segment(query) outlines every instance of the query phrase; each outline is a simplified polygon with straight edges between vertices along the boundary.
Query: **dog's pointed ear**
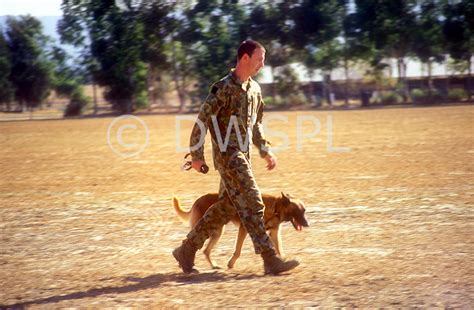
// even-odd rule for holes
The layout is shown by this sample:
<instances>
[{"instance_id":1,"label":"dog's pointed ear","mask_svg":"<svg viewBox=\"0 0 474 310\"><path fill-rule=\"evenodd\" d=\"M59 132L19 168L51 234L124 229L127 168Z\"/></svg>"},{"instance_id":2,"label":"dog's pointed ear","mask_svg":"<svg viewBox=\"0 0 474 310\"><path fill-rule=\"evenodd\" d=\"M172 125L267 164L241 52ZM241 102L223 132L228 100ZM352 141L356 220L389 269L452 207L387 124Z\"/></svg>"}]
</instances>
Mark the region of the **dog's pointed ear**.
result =
<instances>
[{"instance_id":1,"label":"dog's pointed ear","mask_svg":"<svg viewBox=\"0 0 474 310\"><path fill-rule=\"evenodd\" d=\"M288 205L289 203L290 205L290 197L286 194L283 192L281 192L282 198L281 196L281 201L284 206Z\"/></svg>"}]
</instances>

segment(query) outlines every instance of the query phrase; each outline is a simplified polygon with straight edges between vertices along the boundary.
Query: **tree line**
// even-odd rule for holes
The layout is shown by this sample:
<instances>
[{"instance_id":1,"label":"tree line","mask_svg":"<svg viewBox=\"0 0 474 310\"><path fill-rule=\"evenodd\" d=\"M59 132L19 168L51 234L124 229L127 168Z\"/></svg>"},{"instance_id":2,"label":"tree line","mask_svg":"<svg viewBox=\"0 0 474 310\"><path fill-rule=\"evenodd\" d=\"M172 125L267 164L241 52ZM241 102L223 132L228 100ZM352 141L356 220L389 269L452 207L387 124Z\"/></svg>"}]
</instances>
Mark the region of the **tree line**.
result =
<instances>
[{"instance_id":1,"label":"tree line","mask_svg":"<svg viewBox=\"0 0 474 310\"><path fill-rule=\"evenodd\" d=\"M5 29L0 29L0 104L4 105L6 111L16 110L25 111L30 110L41 105L49 95L51 90L55 90L58 96L70 98L70 102L65 111L65 115L76 115L80 113L83 106L87 105L87 99L83 92L82 85L85 81L81 78L82 74L78 72L78 68L74 68L67 64L68 56L64 50L53 43L52 39L43 34L42 26L39 20L29 15L17 17L7 17Z\"/></svg>"},{"instance_id":2,"label":"tree line","mask_svg":"<svg viewBox=\"0 0 474 310\"><path fill-rule=\"evenodd\" d=\"M397 63L398 79L395 86L403 101L410 102L416 93L410 92L406 76L408 57L416 58L425 66L428 73L425 90L429 98L436 93L431 76L432 64L446 62L448 58L462 72L467 72L466 97L471 98L471 64L474 47L474 2L467 0L320 0L258 1L218 0L176 1L142 0L62 0L63 15L57 27L62 43L73 45L81 50L80 61L73 67L66 61L68 56L58 47L48 43L48 39L42 33L40 23L32 16L9 17L6 26L0 33L0 102L7 104L14 102L23 107L32 108L40 104L52 89L72 100L68 107L70 114L79 113L87 102L79 85L86 83L102 86L105 90L104 96L115 110L127 114L164 98L164 94L172 88L177 92L181 109L188 105L198 104L207 93L210 83L220 78L235 64L235 49L241 41L250 38L260 41L267 49L267 63L271 68L275 87L271 87L269 102L285 95L298 96L297 79L289 64L296 62L304 64L310 73L320 70L324 77L323 97L329 99L332 84L331 73L337 68L344 68L346 81L350 80L350 68L363 62L376 82L381 81L389 59L395 59ZM346 85L345 96L347 102L348 89Z\"/></svg>"}]
</instances>

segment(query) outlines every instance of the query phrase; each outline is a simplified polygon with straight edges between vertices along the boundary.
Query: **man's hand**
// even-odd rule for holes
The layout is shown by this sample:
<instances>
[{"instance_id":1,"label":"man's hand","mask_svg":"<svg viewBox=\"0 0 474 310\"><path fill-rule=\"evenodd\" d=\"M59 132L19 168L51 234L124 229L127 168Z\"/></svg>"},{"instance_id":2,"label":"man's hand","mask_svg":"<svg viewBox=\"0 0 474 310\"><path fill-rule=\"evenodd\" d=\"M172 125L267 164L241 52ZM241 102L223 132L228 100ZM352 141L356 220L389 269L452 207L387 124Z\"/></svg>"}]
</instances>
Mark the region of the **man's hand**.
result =
<instances>
[{"instance_id":1,"label":"man's hand","mask_svg":"<svg viewBox=\"0 0 474 310\"><path fill-rule=\"evenodd\" d=\"M205 165L206 165L204 161L200 160L192 160L192 168L196 170L197 172L201 172L201 167Z\"/></svg>"},{"instance_id":2,"label":"man's hand","mask_svg":"<svg viewBox=\"0 0 474 310\"><path fill-rule=\"evenodd\" d=\"M269 170L273 170L276 167L277 163L277 159L275 155L271 152L268 152L268 153L264 158L267 163L266 167L268 171Z\"/></svg>"}]
</instances>

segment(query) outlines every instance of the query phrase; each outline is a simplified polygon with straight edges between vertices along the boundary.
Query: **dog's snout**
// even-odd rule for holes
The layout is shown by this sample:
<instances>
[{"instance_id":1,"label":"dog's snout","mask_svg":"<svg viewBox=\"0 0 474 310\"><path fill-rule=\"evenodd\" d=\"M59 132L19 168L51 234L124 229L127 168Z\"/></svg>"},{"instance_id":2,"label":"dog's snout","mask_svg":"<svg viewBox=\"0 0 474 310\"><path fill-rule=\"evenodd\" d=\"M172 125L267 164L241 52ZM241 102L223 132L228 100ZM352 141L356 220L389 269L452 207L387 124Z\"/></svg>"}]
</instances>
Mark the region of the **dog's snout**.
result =
<instances>
[{"instance_id":1,"label":"dog's snout","mask_svg":"<svg viewBox=\"0 0 474 310\"><path fill-rule=\"evenodd\" d=\"M300 219L301 226L305 227L309 227L310 226L310 222L304 217Z\"/></svg>"}]
</instances>

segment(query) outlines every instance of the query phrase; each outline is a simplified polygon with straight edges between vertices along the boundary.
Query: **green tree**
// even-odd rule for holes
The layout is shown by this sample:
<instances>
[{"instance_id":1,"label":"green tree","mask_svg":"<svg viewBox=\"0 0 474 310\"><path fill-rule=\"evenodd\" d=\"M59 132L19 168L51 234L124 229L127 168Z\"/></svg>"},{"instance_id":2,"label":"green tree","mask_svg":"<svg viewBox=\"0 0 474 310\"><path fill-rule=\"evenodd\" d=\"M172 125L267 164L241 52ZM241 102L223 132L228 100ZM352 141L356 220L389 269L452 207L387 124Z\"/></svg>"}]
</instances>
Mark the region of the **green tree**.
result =
<instances>
[{"instance_id":1,"label":"green tree","mask_svg":"<svg viewBox=\"0 0 474 310\"><path fill-rule=\"evenodd\" d=\"M315 66L322 70L323 78L323 96L326 100L328 104L332 105L332 100L331 96L332 92L332 77L331 77L333 70L339 67L341 63L342 58L343 46L338 39L334 39L320 45L318 49L314 55L314 62Z\"/></svg>"},{"instance_id":2,"label":"green tree","mask_svg":"<svg viewBox=\"0 0 474 310\"><path fill-rule=\"evenodd\" d=\"M342 2L335 0L331 0L327 1L323 0L303 0L294 5L290 12L294 26L292 28L290 34L292 38L292 43L298 48L303 48L309 45L318 46L323 43L330 41L340 35L342 26L340 16L344 7Z\"/></svg>"},{"instance_id":3,"label":"green tree","mask_svg":"<svg viewBox=\"0 0 474 310\"><path fill-rule=\"evenodd\" d=\"M289 64L288 65L280 66L277 71L279 71L275 78L273 83L280 97L273 96L272 100L274 104L284 103L285 106L294 105L299 105L303 103L298 99L301 98L301 94L299 90L299 83L298 78L295 72Z\"/></svg>"},{"instance_id":4,"label":"green tree","mask_svg":"<svg viewBox=\"0 0 474 310\"><path fill-rule=\"evenodd\" d=\"M397 60L397 64L400 88L402 88L404 102L410 101L410 96L406 79L406 65L405 58L411 54L416 26L416 19L415 8L417 4L415 0L398 0L394 1L388 0L355 0L355 11L356 19L359 24L360 32L366 35L375 48L374 57L379 58L379 53L385 58L392 58ZM375 63L380 64L377 60Z\"/></svg>"},{"instance_id":5,"label":"green tree","mask_svg":"<svg viewBox=\"0 0 474 310\"><path fill-rule=\"evenodd\" d=\"M168 45L168 57L171 67L172 79L179 99L180 111L183 111L188 99L190 99L192 104L196 104L200 103L200 99L195 95L196 91L191 91L192 85L194 81L199 75L196 69L196 60L199 55L196 51L200 44L202 37L201 35L202 27L193 11L193 5L187 2L176 2L173 7L173 13L170 22L170 41ZM182 12L182 14L176 14L176 12Z\"/></svg>"},{"instance_id":6,"label":"green tree","mask_svg":"<svg viewBox=\"0 0 474 310\"><path fill-rule=\"evenodd\" d=\"M70 99L70 101L66 107L64 116L76 116L82 114L83 110L88 105L88 98L85 96L80 75L76 71L72 66L68 65L67 61L68 57L67 53L61 48L54 46L52 49L50 57L51 61L54 65L54 75L53 84L57 95L61 97L65 97Z\"/></svg>"},{"instance_id":7,"label":"green tree","mask_svg":"<svg viewBox=\"0 0 474 310\"><path fill-rule=\"evenodd\" d=\"M367 33L361 31L357 19L357 15L352 12L354 4L352 1L342 1L343 9L340 10L342 23L342 33L341 31L342 47L340 53L344 70L345 81L344 92L344 96L345 104L348 105L349 101L350 67L362 63L368 62L373 56L374 49L368 37Z\"/></svg>"},{"instance_id":8,"label":"green tree","mask_svg":"<svg viewBox=\"0 0 474 310\"><path fill-rule=\"evenodd\" d=\"M0 103L5 103L7 112L10 110L10 103L13 99L14 91L13 85L9 79L11 72L11 61L10 63L11 58L8 46L5 37L3 33L3 30L0 26Z\"/></svg>"},{"instance_id":9,"label":"green tree","mask_svg":"<svg viewBox=\"0 0 474 310\"><path fill-rule=\"evenodd\" d=\"M225 1L221 3L209 1L201 0L187 13L189 17L195 20L194 24L200 25L196 30L200 32L194 37L200 39L194 46L196 47L194 57L195 70L198 72L197 78L199 95L202 99L207 94L210 84L223 76L234 66L236 59L236 55L235 51L238 44L238 26L239 21L234 18L239 15L234 11L240 10L237 4ZM224 11L228 15L223 15Z\"/></svg>"},{"instance_id":10,"label":"green tree","mask_svg":"<svg viewBox=\"0 0 474 310\"><path fill-rule=\"evenodd\" d=\"M7 17L6 39L8 48L10 52L11 68L9 79L15 88L15 98L24 112L25 108L31 109L40 105L48 96L52 83L52 73L51 66L47 58L46 46L48 46L48 39L42 32L42 26L39 20L29 15L17 17Z\"/></svg>"},{"instance_id":11,"label":"green tree","mask_svg":"<svg viewBox=\"0 0 474 310\"><path fill-rule=\"evenodd\" d=\"M148 64L147 77L147 88L150 105L155 103L158 97L164 98L165 97L161 90L167 88L165 84L167 80L162 72L171 70L171 64L168 57L170 46L169 39L173 24L173 20L171 14L173 7L171 4L157 0L153 1L143 1L139 8L139 17L143 20L144 28L144 41L143 60Z\"/></svg>"},{"instance_id":12,"label":"green tree","mask_svg":"<svg viewBox=\"0 0 474 310\"><path fill-rule=\"evenodd\" d=\"M92 32L88 31L88 27L93 24L93 16L89 15L84 11L86 7L84 3L80 3L77 1L63 1L61 7L63 15L57 26L57 30L60 36L61 43L66 44L70 44L77 48L81 48L81 54L77 61L79 65L79 69L84 77L84 82L91 83L93 88L94 115L98 112L97 92L97 78L100 66L97 58L93 56L92 52L91 39Z\"/></svg>"},{"instance_id":13,"label":"green tree","mask_svg":"<svg viewBox=\"0 0 474 310\"><path fill-rule=\"evenodd\" d=\"M91 56L91 63L97 63L97 71L93 73L94 78L98 83L106 88L105 98L112 103L112 108L122 113L130 113L138 107L146 106L147 102L146 88L147 68L143 60L144 40L144 27L143 22L139 15L139 5L130 1L122 1L123 7L118 7L115 1L81 1L63 0L62 6L63 12L63 17L58 26L63 42L85 47L90 50L84 54Z\"/></svg>"},{"instance_id":14,"label":"green tree","mask_svg":"<svg viewBox=\"0 0 474 310\"><path fill-rule=\"evenodd\" d=\"M287 65L296 60L297 54L290 44L291 40L290 35L290 29L291 18L288 13L291 9L291 2L287 1L274 1L270 2L260 3L255 4L249 9L250 13L240 25L240 39L252 38L263 44L266 50L266 65L270 66L270 71L273 83L271 90L271 95L275 98L278 90L282 88L278 85L285 77L280 75L285 74L289 68L282 68L282 70L276 70L276 68Z\"/></svg>"},{"instance_id":15,"label":"green tree","mask_svg":"<svg viewBox=\"0 0 474 310\"><path fill-rule=\"evenodd\" d=\"M190 76L179 73L179 69L183 67L186 72L193 71L191 78L196 78L197 96L201 99L208 93L210 84L225 75L236 62L236 49L243 37L241 24L245 19L245 9L235 1L213 1L199 0L197 1L186 1L175 7L174 18L177 25L172 34L173 41L172 50L173 75L188 78Z\"/></svg>"},{"instance_id":16,"label":"green tree","mask_svg":"<svg viewBox=\"0 0 474 310\"><path fill-rule=\"evenodd\" d=\"M180 110L182 112L187 102L187 99L191 99L192 102L196 101L197 99L189 90L196 75L194 68L194 62L192 46L180 40L178 34L174 33L173 39L170 43L171 51L170 56L172 67L172 77L177 94L178 94Z\"/></svg>"},{"instance_id":17,"label":"green tree","mask_svg":"<svg viewBox=\"0 0 474 310\"><path fill-rule=\"evenodd\" d=\"M449 55L457 62L465 62L468 73L468 77L466 85L466 89L469 99L472 99L472 92L471 88L472 80L472 73L471 69L472 63L472 58L474 51L474 2L467 0L460 1L445 1L443 8L443 13L445 18L443 24L443 31Z\"/></svg>"},{"instance_id":18,"label":"green tree","mask_svg":"<svg viewBox=\"0 0 474 310\"><path fill-rule=\"evenodd\" d=\"M101 66L101 70L98 77L100 82L108 86L108 90L104 96L113 103L113 108L123 113L130 113L137 108L147 106L146 82L147 74L147 67L145 63L142 59L142 54L144 38L142 24L136 18L135 12L129 11L122 13L116 12L115 8L111 8L110 15L107 16L107 27L111 27L109 35L96 41L98 49L94 53L98 58Z\"/></svg>"},{"instance_id":19,"label":"green tree","mask_svg":"<svg viewBox=\"0 0 474 310\"><path fill-rule=\"evenodd\" d=\"M345 2L335 0L325 1L303 0L293 7L291 15L292 15L294 26L291 32L292 42L295 47L301 49L302 53L301 58L308 69L312 72L317 69L321 69L323 73L323 92L328 104L333 104L330 99L331 87L331 71L340 65L342 55L341 51L342 47L338 39L341 35L343 27L343 19L345 7Z\"/></svg>"},{"instance_id":20,"label":"green tree","mask_svg":"<svg viewBox=\"0 0 474 310\"><path fill-rule=\"evenodd\" d=\"M442 7L438 1L434 0L421 0L419 3L419 11L417 15L415 31L415 38L413 42L413 50L415 54L423 64L425 64L428 73L426 82L430 98L433 89L432 74L432 64L435 62L440 62L444 61L444 44L441 21L442 13L441 11Z\"/></svg>"},{"instance_id":21,"label":"green tree","mask_svg":"<svg viewBox=\"0 0 474 310\"><path fill-rule=\"evenodd\" d=\"M68 56L66 52L61 48L55 45L52 49L50 57L52 62L54 65L54 77L53 82L54 88L58 96L68 96L71 94L77 83L74 72L71 67L67 65L67 60Z\"/></svg>"}]
</instances>

